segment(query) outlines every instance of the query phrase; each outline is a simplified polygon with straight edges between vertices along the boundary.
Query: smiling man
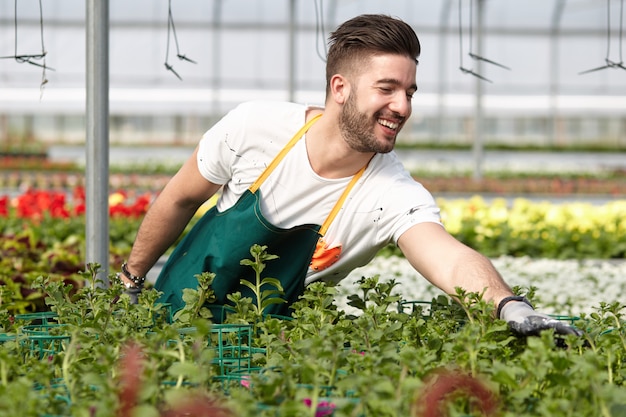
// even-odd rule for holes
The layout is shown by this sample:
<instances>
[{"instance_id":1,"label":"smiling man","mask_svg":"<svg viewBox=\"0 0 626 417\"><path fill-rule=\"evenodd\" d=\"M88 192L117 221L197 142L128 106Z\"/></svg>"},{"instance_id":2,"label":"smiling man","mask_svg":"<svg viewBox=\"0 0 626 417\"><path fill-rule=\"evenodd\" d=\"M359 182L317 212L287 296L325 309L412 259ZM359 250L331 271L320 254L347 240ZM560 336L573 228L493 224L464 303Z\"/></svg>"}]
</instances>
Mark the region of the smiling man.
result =
<instances>
[{"instance_id":1,"label":"smiling man","mask_svg":"<svg viewBox=\"0 0 626 417\"><path fill-rule=\"evenodd\" d=\"M287 304L273 304L268 313L289 314L289 305L298 299L307 284L320 280L337 283L354 269L369 262L379 250L390 243L398 245L412 266L432 283L450 295L459 287L472 292L481 292L498 306L498 313L519 333L532 334L551 327L562 333L576 333L575 329L534 311L526 300L515 296L488 259L453 238L442 225L438 208L431 194L406 171L393 150L397 136L412 112L411 100L416 91L416 68L421 46L413 29L401 20L382 15L360 15L339 26L330 36L326 73L326 100L323 108L283 102L245 102L230 112L204 135L194 153L171 180L145 216L129 258L119 276L131 293L139 293L146 273L179 236L200 205L221 189L219 200L176 247L155 284L163 294L161 301L171 303L175 309L183 307L182 290L198 286L195 275L207 270L216 274L213 286L217 297L216 308L228 303L227 295L238 290L245 296L253 296L240 279L254 280L254 271L239 261L250 258L250 247L255 244L267 246L267 252L280 257L268 262L262 275L280 279Z\"/></svg>"}]
</instances>

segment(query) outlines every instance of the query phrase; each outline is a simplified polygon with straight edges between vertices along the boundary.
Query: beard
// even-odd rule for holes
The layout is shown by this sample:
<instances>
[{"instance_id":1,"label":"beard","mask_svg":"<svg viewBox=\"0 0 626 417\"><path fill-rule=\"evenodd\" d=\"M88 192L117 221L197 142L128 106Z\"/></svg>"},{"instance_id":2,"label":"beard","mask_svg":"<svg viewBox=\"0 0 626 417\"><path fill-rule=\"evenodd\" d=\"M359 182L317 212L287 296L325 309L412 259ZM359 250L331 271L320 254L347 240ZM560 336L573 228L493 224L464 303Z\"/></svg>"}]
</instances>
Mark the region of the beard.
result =
<instances>
[{"instance_id":1,"label":"beard","mask_svg":"<svg viewBox=\"0 0 626 417\"><path fill-rule=\"evenodd\" d=\"M385 141L379 141L376 136L374 131L380 114L377 112L372 118L358 110L357 103L356 91L352 91L344 105L338 122L340 131L346 143L355 151L366 153L387 153L394 149L395 142L395 138Z\"/></svg>"}]
</instances>

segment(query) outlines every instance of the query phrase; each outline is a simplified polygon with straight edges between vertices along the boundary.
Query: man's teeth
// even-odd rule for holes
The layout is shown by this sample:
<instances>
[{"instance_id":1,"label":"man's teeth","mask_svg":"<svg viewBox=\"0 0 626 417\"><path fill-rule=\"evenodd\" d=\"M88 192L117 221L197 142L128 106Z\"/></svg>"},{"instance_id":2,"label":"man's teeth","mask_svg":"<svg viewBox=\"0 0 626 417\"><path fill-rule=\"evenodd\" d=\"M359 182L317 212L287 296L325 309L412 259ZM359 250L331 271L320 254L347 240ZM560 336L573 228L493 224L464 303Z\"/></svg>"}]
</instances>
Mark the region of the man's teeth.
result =
<instances>
[{"instance_id":1,"label":"man's teeth","mask_svg":"<svg viewBox=\"0 0 626 417\"><path fill-rule=\"evenodd\" d=\"M395 130L397 129L399 125L398 123L394 123L386 120L379 119L378 122L380 124L388 128Z\"/></svg>"}]
</instances>

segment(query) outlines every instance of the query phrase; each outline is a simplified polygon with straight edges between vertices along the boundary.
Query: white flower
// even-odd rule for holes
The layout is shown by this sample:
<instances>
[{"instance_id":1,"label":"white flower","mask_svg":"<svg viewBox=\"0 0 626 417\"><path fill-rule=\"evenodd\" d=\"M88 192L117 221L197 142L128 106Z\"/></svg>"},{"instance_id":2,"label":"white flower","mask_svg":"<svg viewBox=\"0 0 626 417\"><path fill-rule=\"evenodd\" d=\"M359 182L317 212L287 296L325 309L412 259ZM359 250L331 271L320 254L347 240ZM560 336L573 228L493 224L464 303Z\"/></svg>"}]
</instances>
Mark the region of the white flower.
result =
<instances>
[{"instance_id":1,"label":"white flower","mask_svg":"<svg viewBox=\"0 0 626 417\"><path fill-rule=\"evenodd\" d=\"M600 302L611 303L617 301L623 302L626 291L626 261L616 260L562 260L502 257L491 260L510 286L528 288L532 286L537 287L535 302L537 309L544 313L574 316L595 311ZM414 270L405 258L399 257L377 257L367 265L353 271L338 287L340 295L337 300L338 307L348 312L354 312L353 308L347 305L347 295L355 293L359 294L357 281L363 276L368 277L379 275L381 281L395 280L401 284L394 289L406 300L411 301L419 300L428 301L443 293Z\"/></svg>"}]
</instances>

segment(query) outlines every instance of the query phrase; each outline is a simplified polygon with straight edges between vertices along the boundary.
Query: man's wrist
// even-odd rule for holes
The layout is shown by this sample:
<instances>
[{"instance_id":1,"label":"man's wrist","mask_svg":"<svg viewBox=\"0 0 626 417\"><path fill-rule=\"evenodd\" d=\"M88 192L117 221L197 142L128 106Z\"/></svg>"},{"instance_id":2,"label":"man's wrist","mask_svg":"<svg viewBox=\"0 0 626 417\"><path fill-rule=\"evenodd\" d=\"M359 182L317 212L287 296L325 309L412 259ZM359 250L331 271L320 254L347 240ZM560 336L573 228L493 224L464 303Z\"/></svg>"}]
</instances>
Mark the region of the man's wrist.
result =
<instances>
[{"instance_id":1,"label":"man's wrist","mask_svg":"<svg viewBox=\"0 0 626 417\"><path fill-rule=\"evenodd\" d=\"M514 295L515 296L509 296L502 299L498 304L496 312L496 317L502 319L501 315L502 311L506 304L512 301L522 302L534 309L533 305L530 302L526 297Z\"/></svg>"},{"instance_id":2,"label":"man's wrist","mask_svg":"<svg viewBox=\"0 0 626 417\"><path fill-rule=\"evenodd\" d=\"M143 287L146 277L144 276L138 276L131 273L128 269L127 263L125 261L121 266L120 278L123 276L126 280L131 282L123 282L126 287L130 289L134 287L139 288Z\"/></svg>"}]
</instances>

